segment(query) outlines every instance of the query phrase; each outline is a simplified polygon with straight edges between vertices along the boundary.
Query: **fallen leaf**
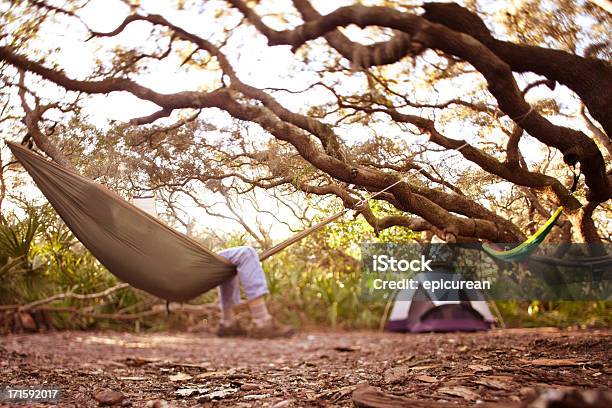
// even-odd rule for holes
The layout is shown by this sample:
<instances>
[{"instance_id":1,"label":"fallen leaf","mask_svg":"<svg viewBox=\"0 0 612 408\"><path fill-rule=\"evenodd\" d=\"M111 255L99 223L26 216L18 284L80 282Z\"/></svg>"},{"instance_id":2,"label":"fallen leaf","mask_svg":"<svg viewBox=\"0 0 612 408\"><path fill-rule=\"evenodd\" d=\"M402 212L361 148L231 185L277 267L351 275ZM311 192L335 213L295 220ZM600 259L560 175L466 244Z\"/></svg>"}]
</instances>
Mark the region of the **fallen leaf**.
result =
<instances>
[{"instance_id":1,"label":"fallen leaf","mask_svg":"<svg viewBox=\"0 0 612 408\"><path fill-rule=\"evenodd\" d=\"M196 375L196 378L201 379L237 379L235 380L249 378L249 376L245 374L228 371L213 371L209 372L201 373Z\"/></svg>"},{"instance_id":2,"label":"fallen leaf","mask_svg":"<svg viewBox=\"0 0 612 408\"><path fill-rule=\"evenodd\" d=\"M223 399L227 397L232 394L236 393L239 390L236 388L227 388L211 392L211 393L204 395L198 399L198 402L201 403L210 401Z\"/></svg>"},{"instance_id":3,"label":"fallen leaf","mask_svg":"<svg viewBox=\"0 0 612 408\"><path fill-rule=\"evenodd\" d=\"M205 379L218 378L225 377L223 376L227 373L213 371L212 372L208 372L197 374L196 377L200 379Z\"/></svg>"},{"instance_id":4,"label":"fallen leaf","mask_svg":"<svg viewBox=\"0 0 612 408\"><path fill-rule=\"evenodd\" d=\"M492 369L492 367L487 365L475 364L471 364L473 365L468 365L468 368L475 372L484 372L491 371Z\"/></svg>"},{"instance_id":5,"label":"fallen leaf","mask_svg":"<svg viewBox=\"0 0 612 408\"><path fill-rule=\"evenodd\" d=\"M508 390L512 389L511 385L505 382L501 381L497 379L484 377L485 378L481 378L471 381L474 383L481 385L483 385L489 388L499 390Z\"/></svg>"},{"instance_id":6,"label":"fallen leaf","mask_svg":"<svg viewBox=\"0 0 612 408\"><path fill-rule=\"evenodd\" d=\"M418 366L410 367L410 370L415 371L425 370L439 367L439 365L425 365L421 366Z\"/></svg>"},{"instance_id":7,"label":"fallen leaf","mask_svg":"<svg viewBox=\"0 0 612 408\"><path fill-rule=\"evenodd\" d=\"M333 396L331 395L337 394L336 398L339 396L341 396L351 392L355 389L355 385L348 385L350 386L346 386L330 390L328 390L315 396L313 399L318 399L324 397Z\"/></svg>"},{"instance_id":8,"label":"fallen leaf","mask_svg":"<svg viewBox=\"0 0 612 408\"><path fill-rule=\"evenodd\" d=\"M181 372L174 375L169 376L169 380L175 382L183 381L192 379L193 378L191 375L184 373Z\"/></svg>"},{"instance_id":9,"label":"fallen leaf","mask_svg":"<svg viewBox=\"0 0 612 408\"><path fill-rule=\"evenodd\" d=\"M249 383L245 383L240 386L240 389L243 391L249 391L256 390L261 388L263 387L259 384Z\"/></svg>"},{"instance_id":10,"label":"fallen leaf","mask_svg":"<svg viewBox=\"0 0 612 408\"><path fill-rule=\"evenodd\" d=\"M250 394L252 395L247 395L243 397L243 399L248 400L259 400L267 398L271 396L270 394Z\"/></svg>"},{"instance_id":11,"label":"fallen leaf","mask_svg":"<svg viewBox=\"0 0 612 408\"><path fill-rule=\"evenodd\" d=\"M127 365L123 363L116 361L104 361L103 363L104 365L116 367L123 368L127 367Z\"/></svg>"},{"instance_id":12,"label":"fallen leaf","mask_svg":"<svg viewBox=\"0 0 612 408\"><path fill-rule=\"evenodd\" d=\"M523 363L535 366L555 367L572 366L579 366L580 364L578 361L570 359L558 359L540 358L533 360L521 360Z\"/></svg>"},{"instance_id":13,"label":"fallen leaf","mask_svg":"<svg viewBox=\"0 0 612 408\"><path fill-rule=\"evenodd\" d=\"M386 370L383 374L383 378L385 383L389 384L393 384L401 382L410 376L410 368L403 366L396 366L398 367L393 367Z\"/></svg>"},{"instance_id":14,"label":"fallen leaf","mask_svg":"<svg viewBox=\"0 0 612 408\"><path fill-rule=\"evenodd\" d=\"M382 391L378 388L373 387L366 384L362 384L356 388L352 395L352 401L355 407L402 407L421 408L444 407L450 408L455 407L455 404L447 403L439 403L432 401L428 401L418 400L396 395Z\"/></svg>"},{"instance_id":15,"label":"fallen leaf","mask_svg":"<svg viewBox=\"0 0 612 408\"><path fill-rule=\"evenodd\" d=\"M451 387L442 387L438 389L438 392L443 393L448 395L457 396L469 400L474 401L480 398L479 394L466 387L462 386L453 386Z\"/></svg>"},{"instance_id":16,"label":"fallen leaf","mask_svg":"<svg viewBox=\"0 0 612 408\"><path fill-rule=\"evenodd\" d=\"M415 376L414 379L422 382L431 383L435 383L439 381L434 377L426 375L417 375L419 376Z\"/></svg>"},{"instance_id":17,"label":"fallen leaf","mask_svg":"<svg viewBox=\"0 0 612 408\"><path fill-rule=\"evenodd\" d=\"M119 380L130 381L144 381L148 379L149 378L143 377L134 376L130 377L129 376L127 377L118 377Z\"/></svg>"}]
</instances>

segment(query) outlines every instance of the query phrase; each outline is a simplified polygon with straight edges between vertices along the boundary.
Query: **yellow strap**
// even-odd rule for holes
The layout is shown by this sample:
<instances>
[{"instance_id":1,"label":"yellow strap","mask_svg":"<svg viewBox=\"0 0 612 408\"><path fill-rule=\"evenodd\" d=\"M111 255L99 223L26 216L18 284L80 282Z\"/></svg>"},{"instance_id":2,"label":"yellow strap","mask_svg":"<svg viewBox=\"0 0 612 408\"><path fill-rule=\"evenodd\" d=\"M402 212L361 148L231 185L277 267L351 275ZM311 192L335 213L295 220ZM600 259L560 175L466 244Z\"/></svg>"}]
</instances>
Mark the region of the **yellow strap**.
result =
<instances>
[{"instance_id":1,"label":"yellow strap","mask_svg":"<svg viewBox=\"0 0 612 408\"><path fill-rule=\"evenodd\" d=\"M536 233L531 236L525 241L516 247L510 250L504 251L497 250L491 247L492 246L487 246L487 249L491 252L495 254L502 255L508 255L513 254L518 252L530 244L536 239L548 228L558 219L561 213L565 207L561 206L557 208L557 209L545 224L536 231Z\"/></svg>"}]
</instances>

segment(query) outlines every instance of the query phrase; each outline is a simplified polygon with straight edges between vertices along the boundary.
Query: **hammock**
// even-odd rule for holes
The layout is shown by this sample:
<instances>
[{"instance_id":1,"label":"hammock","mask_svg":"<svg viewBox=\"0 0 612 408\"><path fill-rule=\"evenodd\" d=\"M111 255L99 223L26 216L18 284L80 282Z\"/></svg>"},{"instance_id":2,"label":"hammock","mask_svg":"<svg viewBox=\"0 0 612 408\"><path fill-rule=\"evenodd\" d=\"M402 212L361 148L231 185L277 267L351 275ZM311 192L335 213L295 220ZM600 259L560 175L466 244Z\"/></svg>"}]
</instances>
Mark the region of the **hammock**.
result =
<instances>
[{"instance_id":1,"label":"hammock","mask_svg":"<svg viewBox=\"0 0 612 408\"><path fill-rule=\"evenodd\" d=\"M101 185L54 163L18 144L6 142L15 156L25 168L56 211L79 240L111 273L132 286L169 301L186 301L192 299L224 282L235 274L235 267L231 262L211 251L189 237L174 230ZM264 252L259 258L263 260L339 218L350 209L344 209Z\"/></svg>"},{"instance_id":2,"label":"hammock","mask_svg":"<svg viewBox=\"0 0 612 408\"><path fill-rule=\"evenodd\" d=\"M509 250L501 250L492 246L491 244L483 243L482 246L484 251L490 255L505 262L521 261L535 251L544 240L555 224L563 210L563 207L559 207L542 227L534 234L521 244Z\"/></svg>"}]
</instances>

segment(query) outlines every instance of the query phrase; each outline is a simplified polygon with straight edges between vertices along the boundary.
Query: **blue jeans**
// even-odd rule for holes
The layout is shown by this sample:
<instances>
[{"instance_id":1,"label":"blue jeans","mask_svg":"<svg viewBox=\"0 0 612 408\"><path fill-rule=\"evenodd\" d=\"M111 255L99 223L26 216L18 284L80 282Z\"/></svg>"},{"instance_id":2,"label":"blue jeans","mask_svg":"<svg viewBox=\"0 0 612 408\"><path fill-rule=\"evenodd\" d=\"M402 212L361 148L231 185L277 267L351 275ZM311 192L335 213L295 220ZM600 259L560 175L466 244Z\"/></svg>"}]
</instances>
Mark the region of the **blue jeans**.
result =
<instances>
[{"instance_id":1,"label":"blue jeans","mask_svg":"<svg viewBox=\"0 0 612 408\"><path fill-rule=\"evenodd\" d=\"M219 286L220 308L227 309L240 304L240 283L248 301L264 295L268 293L268 287L264 272L261 266L257 252L252 247L244 246L240 246L226 249L217 254L227 259L235 265L238 273L233 277Z\"/></svg>"}]
</instances>

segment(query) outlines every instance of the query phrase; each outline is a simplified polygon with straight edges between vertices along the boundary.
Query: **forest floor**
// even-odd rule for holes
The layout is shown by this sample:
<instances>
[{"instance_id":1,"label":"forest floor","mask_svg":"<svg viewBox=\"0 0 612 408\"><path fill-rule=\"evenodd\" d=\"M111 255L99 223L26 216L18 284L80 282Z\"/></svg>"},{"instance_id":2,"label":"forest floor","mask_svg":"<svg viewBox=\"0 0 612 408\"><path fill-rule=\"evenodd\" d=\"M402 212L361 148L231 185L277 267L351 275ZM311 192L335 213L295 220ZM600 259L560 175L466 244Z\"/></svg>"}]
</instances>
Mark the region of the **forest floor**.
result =
<instances>
[{"instance_id":1,"label":"forest floor","mask_svg":"<svg viewBox=\"0 0 612 408\"><path fill-rule=\"evenodd\" d=\"M57 386L64 389L60 406L95 407L106 398L109 405L118 400L117 406L150 407L233 406L241 407L354 406L355 390L367 384L378 389L378 399L410 398L422 401L423 405L409 406L468 406L485 402L484 406L508 406L529 398L539 389L610 388L612 381L612 330L509 329L478 333L427 334L407 335L370 332L307 332L282 340L221 339L206 333L165 333L143 334L108 332L54 332L46 334L16 334L0 337L0 384L15 386Z\"/></svg>"}]
</instances>

